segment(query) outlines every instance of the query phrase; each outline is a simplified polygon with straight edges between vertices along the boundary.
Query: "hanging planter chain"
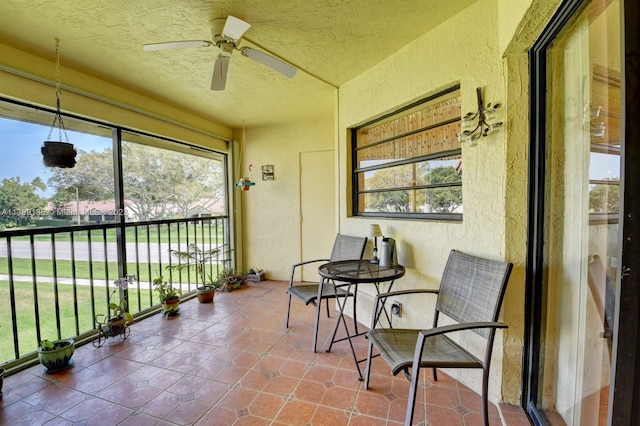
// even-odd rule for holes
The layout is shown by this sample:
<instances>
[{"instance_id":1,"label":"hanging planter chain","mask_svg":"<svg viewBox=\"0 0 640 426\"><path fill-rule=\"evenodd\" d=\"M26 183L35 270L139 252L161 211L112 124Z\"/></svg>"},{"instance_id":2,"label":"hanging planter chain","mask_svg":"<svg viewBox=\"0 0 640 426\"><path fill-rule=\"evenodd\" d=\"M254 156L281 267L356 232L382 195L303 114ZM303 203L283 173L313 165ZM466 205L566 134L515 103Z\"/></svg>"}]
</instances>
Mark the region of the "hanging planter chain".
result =
<instances>
[{"instance_id":1,"label":"hanging planter chain","mask_svg":"<svg viewBox=\"0 0 640 426\"><path fill-rule=\"evenodd\" d=\"M41 151L45 166L50 167L72 168L77 163L75 159L77 152L74 147L70 142L64 124L61 112L61 103L60 98L62 94L60 84L60 64L59 41L56 37L56 111L53 122L46 141L44 141ZM58 127L58 141L51 140L53 129ZM66 142L62 142L63 134Z\"/></svg>"},{"instance_id":2,"label":"hanging planter chain","mask_svg":"<svg viewBox=\"0 0 640 426\"><path fill-rule=\"evenodd\" d=\"M250 177L245 176L240 178L238 182L235 183L235 186L239 188L243 191L249 191L250 187L255 185L252 174L252 167L251 163L248 167ZM243 124L242 135L242 139L240 147L240 171L244 163L244 157L245 153L244 152L246 148L245 135L245 130Z\"/></svg>"},{"instance_id":3,"label":"hanging planter chain","mask_svg":"<svg viewBox=\"0 0 640 426\"><path fill-rule=\"evenodd\" d=\"M64 132L66 142L69 142L68 136L66 130L61 113L61 104L60 97L62 93L60 86L60 62L59 45L59 41L56 37L56 106L56 112L50 131L46 140L50 140L54 129L56 127L56 123L58 123L58 140L62 143L62 136Z\"/></svg>"}]
</instances>

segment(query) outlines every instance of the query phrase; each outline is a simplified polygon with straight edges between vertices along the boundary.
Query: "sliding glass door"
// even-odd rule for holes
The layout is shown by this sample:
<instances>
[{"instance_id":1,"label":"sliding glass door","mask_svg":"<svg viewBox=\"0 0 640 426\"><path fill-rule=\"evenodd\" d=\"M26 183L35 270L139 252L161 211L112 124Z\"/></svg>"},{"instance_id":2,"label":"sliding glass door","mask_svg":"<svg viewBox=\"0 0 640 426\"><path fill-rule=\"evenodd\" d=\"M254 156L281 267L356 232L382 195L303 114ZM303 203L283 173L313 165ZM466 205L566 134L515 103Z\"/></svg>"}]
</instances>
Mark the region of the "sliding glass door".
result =
<instances>
[{"instance_id":1,"label":"sliding glass door","mask_svg":"<svg viewBox=\"0 0 640 426\"><path fill-rule=\"evenodd\" d=\"M607 425L613 346L615 337L617 279L619 275L621 219L621 182L624 178L621 165L621 32L619 0L566 1L562 24L548 40L539 69L535 69L537 92L542 99L535 99L545 110L540 116L537 139L533 145L530 174L532 178L530 234L535 241L530 246L528 281L530 300L535 299L529 319L533 322L529 363L530 382L529 410L537 422L555 425Z\"/></svg>"}]
</instances>

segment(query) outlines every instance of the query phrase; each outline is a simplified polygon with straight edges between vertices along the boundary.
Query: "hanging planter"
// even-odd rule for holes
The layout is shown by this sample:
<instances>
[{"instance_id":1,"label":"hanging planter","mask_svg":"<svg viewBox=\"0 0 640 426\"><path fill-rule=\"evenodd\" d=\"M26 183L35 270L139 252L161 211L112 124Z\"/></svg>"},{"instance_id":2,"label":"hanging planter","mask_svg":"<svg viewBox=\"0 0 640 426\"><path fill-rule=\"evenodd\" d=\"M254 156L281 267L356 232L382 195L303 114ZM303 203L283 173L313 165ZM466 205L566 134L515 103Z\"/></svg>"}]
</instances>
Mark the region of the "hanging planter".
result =
<instances>
[{"instance_id":1,"label":"hanging planter","mask_svg":"<svg viewBox=\"0 0 640 426\"><path fill-rule=\"evenodd\" d=\"M57 109L49 134L41 149L44 164L48 167L71 168L75 166L76 162L75 158L77 154L73 144L69 143L60 110L60 97L61 93L60 84L60 65L59 40L56 38L56 103ZM54 129L58 127L58 141L50 140ZM62 141L63 133L67 142Z\"/></svg>"},{"instance_id":2,"label":"hanging planter","mask_svg":"<svg viewBox=\"0 0 640 426\"><path fill-rule=\"evenodd\" d=\"M235 183L235 187L239 188L243 191L249 191L250 187L256 185L252 178L252 164L249 164L248 169L250 177L245 176L241 178ZM242 139L240 147L240 169L242 169L242 165L244 164L246 147L246 137L245 130L243 124L242 135Z\"/></svg>"},{"instance_id":3,"label":"hanging planter","mask_svg":"<svg viewBox=\"0 0 640 426\"><path fill-rule=\"evenodd\" d=\"M49 141L45 141L41 149L44 164L48 167L71 168L75 166L76 162L75 158L77 154L73 144L65 142Z\"/></svg>"},{"instance_id":4,"label":"hanging planter","mask_svg":"<svg viewBox=\"0 0 640 426\"><path fill-rule=\"evenodd\" d=\"M254 183L249 177L242 177L236 184L235 182L235 186L240 188L243 191L247 191L251 188L250 187L255 185L255 181Z\"/></svg>"}]
</instances>

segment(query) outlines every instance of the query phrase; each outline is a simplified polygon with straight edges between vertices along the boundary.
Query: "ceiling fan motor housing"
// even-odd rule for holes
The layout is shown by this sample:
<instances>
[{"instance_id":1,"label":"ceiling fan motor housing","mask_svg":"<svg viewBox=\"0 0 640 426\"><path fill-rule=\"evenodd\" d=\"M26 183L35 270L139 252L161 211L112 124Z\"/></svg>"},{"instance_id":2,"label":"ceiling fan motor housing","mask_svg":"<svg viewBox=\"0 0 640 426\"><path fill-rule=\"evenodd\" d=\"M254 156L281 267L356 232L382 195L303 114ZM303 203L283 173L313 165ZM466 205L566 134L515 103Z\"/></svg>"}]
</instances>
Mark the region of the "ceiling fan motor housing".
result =
<instances>
[{"instance_id":1,"label":"ceiling fan motor housing","mask_svg":"<svg viewBox=\"0 0 640 426\"><path fill-rule=\"evenodd\" d=\"M232 53L236 46L235 41L224 35L223 32L227 19L225 18L218 18L211 21L211 29L212 39L215 44L221 51L222 55L227 56L231 56Z\"/></svg>"},{"instance_id":2,"label":"ceiling fan motor housing","mask_svg":"<svg viewBox=\"0 0 640 426\"><path fill-rule=\"evenodd\" d=\"M231 56L232 53L235 47L235 43L228 41L222 40L220 41L216 41L216 44L220 50L222 55L227 56Z\"/></svg>"}]
</instances>

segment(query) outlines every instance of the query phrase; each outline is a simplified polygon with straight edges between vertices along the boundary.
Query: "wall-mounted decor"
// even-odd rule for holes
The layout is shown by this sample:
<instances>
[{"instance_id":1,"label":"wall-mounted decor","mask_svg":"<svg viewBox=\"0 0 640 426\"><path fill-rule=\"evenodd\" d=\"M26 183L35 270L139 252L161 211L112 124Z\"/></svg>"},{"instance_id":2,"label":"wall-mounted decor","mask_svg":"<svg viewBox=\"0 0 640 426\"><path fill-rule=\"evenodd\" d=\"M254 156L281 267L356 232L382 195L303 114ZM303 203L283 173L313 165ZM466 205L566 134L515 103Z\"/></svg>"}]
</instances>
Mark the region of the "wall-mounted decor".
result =
<instances>
[{"instance_id":1,"label":"wall-mounted decor","mask_svg":"<svg viewBox=\"0 0 640 426\"><path fill-rule=\"evenodd\" d=\"M266 181L269 180L274 180L274 166L272 165L264 165L261 167L262 171L262 180Z\"/></svg>"},{"instance_id":2,"label":"wall-mounted decor","mask_svg":"<svg viewBox=\"0 0 640 426\"><path fill-rule=\"evenodd\" d=\"M500 107L499 103L492 104L490 101L485 107L483 103L482 92L481 86L476 89L477 95L477 110L475 112L469 112L463 117L461 126L462 132L457 135L459 142L467 142L471 145L475 141L482 137L499 132L503 122L498 119L496 110Z\"/></svg>"}]
</instances>

